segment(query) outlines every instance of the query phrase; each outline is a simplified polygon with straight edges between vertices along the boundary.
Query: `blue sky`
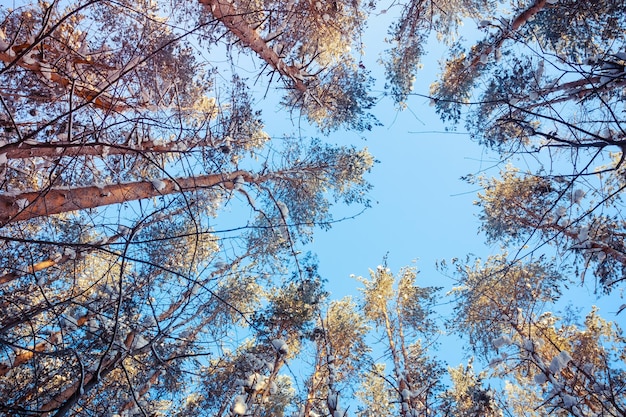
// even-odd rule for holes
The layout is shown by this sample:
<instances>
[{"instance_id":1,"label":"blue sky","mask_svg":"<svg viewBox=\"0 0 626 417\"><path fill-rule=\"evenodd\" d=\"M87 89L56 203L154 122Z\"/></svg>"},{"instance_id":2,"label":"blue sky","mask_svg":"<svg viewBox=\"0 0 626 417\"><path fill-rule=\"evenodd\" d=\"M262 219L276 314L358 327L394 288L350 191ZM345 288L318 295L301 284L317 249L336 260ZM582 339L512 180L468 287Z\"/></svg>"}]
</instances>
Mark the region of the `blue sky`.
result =
<instances>
[{"instance_id":1,"label":"blue sky","mask_svg":"<svg viewBox=\"0 0 626 417\"><path fill-rule=\"evenodd\" d=\"M315 253L318 258L320 275L327 280L326 288L331 294L330 299L339 299L348 295L359 297L360 282L350 276L368 276L368 269L375 269L387 254L388 265L394 273L404 266L416 266L420 271L418 285L443 287L438 313L442 321L448 318L451 311L450 299L443 296L455 283L435 268L435 262L456 257L463 258L469 253L484 257L498 250L484 246L484 236L477 234L480 224L477 207L473 205L478 188L462 181L460 177L471 173L475 174L494 165L482 147L471 141L461 125L457 132L446 132L445 127L425 97L414 95L410 97L405 110L398 110L390 97L383 96L384 75L381 65L376 62L386 45L382 41L387 33L388 23L371 24L365 40L366 53L362 60L377 80L377 90L372 94L381 98L373 111L381 124L369 132L361 133L338 131L325 138L328 142L367 148L378 161L367 178L373 186L370 196L371 207L355 218L335 223L329 231L316 230L313 244L301 249ZM445 48L431 41L428 55L416 81L414 93L426 95L439 70L438 61L445 56ZM265 105L263 112L270 135L278 136L299 130L303 125L285 116L285 109L276 106L274 115ZM464 361L464 354L457 343L450 345L441 344L435 354L453 367ZM349 218L360 212L362 207L337 205L332 210L334 219ZM319 135L312 127L300 133L305 136ZM495 174L498 168L488 171ZM280 122L275 125L269 121Z\"/></svg>"},{"instance_id":2,"label":"blue sky","mask_svg":"<svg viewBox=\"0 0 626 417\"><path fill-rule=\"evenodd\" d=\"M425 96L439 71L439 63L446 55L445 47L432 38L426 49L429 53L423 59L423 69L418 73L413 94L407 102L407 109L399 111L388 96L384 98L382 88L384 78L380 64L376 62L386 45L382 41L387 34L388 23L379 23L381 16L377 16L365 36L366 53L363 62L377 80L379 103L372 111L383 125L363 134L340 132L333 133L327 141L367 147L380 163L376 164L368 178L374 187L371 193L372 206L358 217L337 223L328 231L317 230L313 244L306 249L317 254L322 278L328 279L327 286L333 300L348 295L358 296L359 282L349 276L368 276L368 268L375 269L387 254L388 265L394 273L404 266L416 266L421 272L418 278L419 285L444 287L438 313L443 320L449 318L452 300L443 296L455 283L436 269L435 263L457 257L463 259L468 253L483 258L499 252L501 248L486 246L484 235L479 234L479 209L473 203L477 198L477 187L460 180L463 175L484 173L489 176L497 176L502 166L497 164L495 155L471 140L461 124L456 132L448 132ZM593 304L601 306L600 312L606 319L624 323L624 317L614 315L623 301L617 293L600 298L593 293L594 284L587 281L583 287L576 287L554 307L559 310L571 302L582 307L581 314L585 315ZM457 365L463 357L458 343L440 346L437 355L451 366ZM359 212L361 208L336 206L333 211L334 218L351 217ZM477 37L476 23L467 20L462 29L466 38ZM277 109L276 115L279 120L284 109ZM294 126L283 125L284 133ZM384 17L393 18L393 9Z\"/></svg>"},{"instance_id":3,"label":"blue sky","mask_svg":"<svg viewBox=\"0 0 626 417\"><path fill-rule=\"evenodd\" d=\"M422 286L442 286L444 295L455 283L434 268L437 261L464 258L469 254L482 258L500 252L500 248L487 246L483 235L479 233L479 209L473 203L477 198L477 187L460 180L463 175L484 173L488 176L497 176L503 167L496 160L497 156L471 140L461 124L456 132L447 132L427 97L430 85L436 79L440 69L439 63L447 57L447 47L432 37L424 49L428 52L422 59L423 68L418 72L412 96L406 101L407 108L400 112L391 99L385 96L383 66L377 61L390 45L383 43L390 25L400 11L399 6L390 8L384 15L372 16L364 37L365 53L360 59L378 82L371 94L380 99L372 112L382 124L367 132L334 132L322 140L332 143L367 148L379 162L367 177L373 186L370 195L372 206L356 218L337 223L328 231L316 230L313 244L298 249L315 253L318 257L320 275L328 281L326 287L334 300L350 294L357 296L359 283L349 276L367 276L369 268L375 269L387 254L388 265L394 273L404 266L415 265L421 272L419 282ZM290 135L309 137L322 136L320 132L277 103L281 83L273 79L273 87L278 87L278 95L267 89L268 75L259 78L253 88L257 108L262 110L267 132L274 138ZM561 309L569 299L582 306L581 314L586 314L593 303L601 306L601 314L609 320L624 321L624 314L616 318L615 313L624 300L616 293L600 299L594 293L594 283L589 278L583 287L576 287L556 308ZM477 22L467 19L459 29L467 43L481 37ZM243 53L236 58L236 66L243 72L254 73L259 61ZM351 218L361 211L362 207L337 205L332 210L334 219ZM513 163L526 168L527 162L521 157ZM445 307L439 312L445 316L449 310ZM442 299L442 304L446 305L452 300Z\"/></svg>"},{"instance_id":4,"label":"blue sky","mask_svg":"<svg viewBox=\"0 0 626 417\"><path fill-rule=\"evenodd\" d=\"M350 275L368 275L368 268L375 268L388 253L388 266L395 272L404 265L415 265L422 271L421 278L423 285L451 287L452 282L434 269L435 261L457 257L463 257L470 252L482 256L490 253L478 231L480 225L473 202L476 198L476 187L461 181L460 177L492 166L483 148L471 141L461 125L457 132L446 132L445 127L425 97L414 95L409 98L406 109L399 111L390 97L383 96L384 75L382 67L377 61L388 44L383 42L394 14L393 8L387 15L374 17L364 39L366 48L363 62L377 80L377 90L372 94L381 98L373 111L381 124L368 133L336 132L325 140L366 148L380 163L375 165L368 179L374 187L371 193L372 206L356 218L337 223L328 231L317 231L313 245L307 248L318 255L321 275L328 280L328 288L334 298L356 293L357 282ZM427 49L429 53L423 60L424 67L417 76L414 92L422 95L427 93L439 70L439 60L445 57L446 49L432 38ZM359 212L361 208L335 206L333 213L334 218L350 217ZM276 109L277 120L285 109ZM294 126L282 126L284 133Z\"/></svg>"},{"instance_id":5,"label":"blue sky","mask_svg":"<svg viewBox=\"0 0 626 417\"><path fill-rule=\"evenodd\" d=\"M479 224L476 207L472 203L475 198L475 188L458 179L463 175L481 170L481 149L470 141L467 136L447 133L410 133L412 129L442 131L440 124L427 104L417 103L414 109L430 123L423 127L410 112L384 115L383 124L395 119L395 123L375 129L365 143L380 163L376 164L369 178L374 187L371 194L372 207L355 219L336 224L330 231L317 233L313 250L318 253L322 274L331 280L329 287L337 295L342 294L343 286L356 283L345 281L350 274L366 275L368 268L376 268L387 252L389 265L394 271L415 261L428 285L449 285L440 274L434 271L434 263L438 260L464 256L468 251L482 249L483 238L477 235ZM357 208L350 207L335 214L336 218L356 212Z\"/></svg>"}]
</instances>

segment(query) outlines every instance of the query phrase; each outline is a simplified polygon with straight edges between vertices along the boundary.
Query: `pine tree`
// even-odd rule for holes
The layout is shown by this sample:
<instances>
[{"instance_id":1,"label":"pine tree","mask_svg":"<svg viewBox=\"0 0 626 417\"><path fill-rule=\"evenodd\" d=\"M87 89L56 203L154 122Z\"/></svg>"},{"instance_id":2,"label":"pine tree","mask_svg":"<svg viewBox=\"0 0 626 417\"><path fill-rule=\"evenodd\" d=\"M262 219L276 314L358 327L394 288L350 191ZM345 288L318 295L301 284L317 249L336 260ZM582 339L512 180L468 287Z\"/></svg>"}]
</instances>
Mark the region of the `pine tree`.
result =
<instances>
[{"instance_id":1,"label":"pine tree","mask_svg":"<svg viewBox=\"0 0 626 417\"><path fill-rule=\"evenodd\" d=\"M198 390L210 382L194 377L203 368L210 376L237 356L223 351L233 331L257 333L258 344L248 348L233 341L233 351L256 349L276 364L268 378L268 392L246 398L245 405L272 413L290 404L290 381L278 372L284 363L271 340L287 339L288 329L251 325L255 311L261 311L279 285L303 280L298 245L309 240L313 227L332 224L331 207L336 202L367 204L368 185L363 178L374 162L366 150L327 145L321 141L286 137L274 141L266 132L245 80L194 53L193 41L209 42L211 53L219 49L220 39L206 34L223 23L219 20L197 21L184 14L207 8L198 2L171 11L166 4L130 0L121 2L32 3L16 9L1 8L0 54L3 89L0 95L0 227L2 234L0 257L0 392L2 413L24 415L145 415L193 410L203 403ZM229 413L237 400L223 395L221 403ZM301 271L291 280L281 278L292 270ZM259 54L251 43L243 51ZM263 405L272 393L271 406ZM277 320L276 310L267 320Z\"/></svg>"},{"instance_id":2,"label":"pine tree","mask_svg":"<svg viewBox=\"0 0 626 417\"><path fill-rule=\"evenodd\" d=\"M393 412L403 417L414 416L425 416L433 413L436 409L436 397L442 388L440 379L443 372L441 364L430 356L430 349L434 348L435 341L433 339L436 326L432 316L432 307L437 289L432 287L424 288L416 285L417 273L414 267L401 269L397 279L385 265L379 265L376 270L370 270L370 279L358 277L363 284L363 310L365 317L383 333L382 342L388 352L390 364L393 368L391 376L377 375L386 380L386 389L390 391L387 397L394 400ZM377 364L373 366L372 370L381 370L385 368ZM372 402L367 396L374 393L365 391L366 402ZM372 384L370 381L366 388Z\"/></svg>"}]
</instances>

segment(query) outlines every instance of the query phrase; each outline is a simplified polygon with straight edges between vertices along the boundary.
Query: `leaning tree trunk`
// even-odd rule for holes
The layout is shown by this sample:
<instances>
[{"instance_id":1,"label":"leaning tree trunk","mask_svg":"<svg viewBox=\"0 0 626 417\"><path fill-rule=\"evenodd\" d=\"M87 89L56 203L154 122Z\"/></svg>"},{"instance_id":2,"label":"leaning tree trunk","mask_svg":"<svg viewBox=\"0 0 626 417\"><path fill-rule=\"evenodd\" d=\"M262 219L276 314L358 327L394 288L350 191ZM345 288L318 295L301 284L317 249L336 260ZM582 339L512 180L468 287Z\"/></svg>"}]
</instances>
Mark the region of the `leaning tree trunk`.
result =
<instances>
[{"instance_id":1,"label":"leaning tree trunk","mask_svg":"<svg viewBox=\"0 0 626 417\"><path fill-rule=\"evenodd\" d=\"M92 86L74 81L62 75L47 62L40 61L32 57L28 61L23 57L40 45L39 43L31 44L26 43L18 45L13 45L5 51L0 53L0 60L7 65L15 65L38 74L41 78L52 82L66 89L72 89L73 94L92 104L96 107L108 111L121 112L129 109L129 106L121 99L113 97L105 93L102 89L98 89ZM80 61L73 60L75 64L92 64L89 60ZM59 55L63 52L55 51L60 53L53 55ZM112 68L109 70L116 70Z\"/></svg>"},{"instance_id":2,"label":"leaning tree trunk","mask_svg":"<svg viewBox=\"0 0 626 417\"><path fill-rule=\"evenodd\" d=\"M293 87L300 92L304 92L307 88L302 79L301 69L292 65L287 65L284 61L261 37L257 31L251 27L242 17L242 13L234 8L232 4L225 0L199 0L201 4L205 4L214 17L225 25L231 33L235 36L247 47L248 47L258 54L263 60L279 73L293 82Z\"/></svg>"},{"instance_id":3,"label":"leaning tree trunk","mask_svg":"<svg viewBox=\"0 0 626 417\"><path fill-rule=\"evenodd\" d=\"M160 144L151 140L146 140L137 145L113 143L68 141L46 142L33 143L23 142L16 142L5 145L0 148L0 155L4 153L7 159L25 159L37 157L56 159L62 157L95 156L103 158L107 156L118 155L134 155L144 153L156 154L169 153L179 153L188 151L180 146L179 142L173 142L166 144ZM193 147L210 146L209 141L205 140L197 143L193 143Z\"/></svg>"},{"instance_id":4,"label":"leaning tree trunk","mask_svg":"<svg viewBox=\"0 0 626 417\"><path fill-rule=\"evenodd\" d=\"M481 56L490 54L501 47L505 40L511 38L518 29L534 17L539 12L543 9L546 4L546 0L538 0L527 9L526 9L511 21L508 26L504 28L498 37L489 45L484 46L480 51L480 53L475 55L468 66L469 71L476 69L481 62Z\"/></svg>"},{"instance_id":5,"label":"leaning tree trunk","mask_svg":"<svg viewBox=\"0 0 626 417\"><path fill-rule=\"evenodd\" d=\"M161 179L103 186L91 186L71 188L53 188L46 190L0 195L0 226L10 223L45 216L78 210L91 209L104 206L176 193L183 191L213 187L220 184L226 188L233 189L235 185L235 180L240 177L247 182L253 181L252 175L246 171L236 171L231 173L217 174L211 174L195 177L172 179Z\"/></svg>"}]
</instances>

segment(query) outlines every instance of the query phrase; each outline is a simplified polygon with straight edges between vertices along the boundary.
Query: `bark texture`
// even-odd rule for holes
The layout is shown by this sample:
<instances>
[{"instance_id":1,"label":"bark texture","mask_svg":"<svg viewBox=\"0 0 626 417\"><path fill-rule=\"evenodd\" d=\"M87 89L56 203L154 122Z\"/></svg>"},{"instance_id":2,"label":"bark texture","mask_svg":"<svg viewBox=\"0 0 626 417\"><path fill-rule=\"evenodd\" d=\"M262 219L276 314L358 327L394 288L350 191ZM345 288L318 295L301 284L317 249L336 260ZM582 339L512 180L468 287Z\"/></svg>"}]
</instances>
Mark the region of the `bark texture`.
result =
<instances>
[{"instance_id":1,"label":"bark texture","mask_svg":"<svg viewBox=\"0 0 626 417\"><path fill-rule=\"evenodd\" d=\"M209 188L220 184L229 189L234 188L234 181L240 176L247 182L252 181L252 176L246 171L236 171L231 173L217 174L210 174L202 176L174 179L169 178L123 184L117 184L102 186L92 186L72 188L58 188L7 195L0 195L0 225L45 216L93 208L176 193L187 190Z\"/></svg>"},{"instance_id":2,"label":"bark texture","mask_svg":"<svg viewBox=\"0 0 626 417\"><path fill-rule=\"evenodd\" d=\"M307 87L301 79L301 69L295 66L285 64L284 60L271 48L267 44L261 37L258 32L254 29L242 18L240 13L226 0L199 0L201 4L205 4L214 17L225 25L231 33L240 40L242 44L256 52L263 60L279 73L293 82L293 87L297 90L302 92L306 91Z\"/></svg>"}]
</instances>

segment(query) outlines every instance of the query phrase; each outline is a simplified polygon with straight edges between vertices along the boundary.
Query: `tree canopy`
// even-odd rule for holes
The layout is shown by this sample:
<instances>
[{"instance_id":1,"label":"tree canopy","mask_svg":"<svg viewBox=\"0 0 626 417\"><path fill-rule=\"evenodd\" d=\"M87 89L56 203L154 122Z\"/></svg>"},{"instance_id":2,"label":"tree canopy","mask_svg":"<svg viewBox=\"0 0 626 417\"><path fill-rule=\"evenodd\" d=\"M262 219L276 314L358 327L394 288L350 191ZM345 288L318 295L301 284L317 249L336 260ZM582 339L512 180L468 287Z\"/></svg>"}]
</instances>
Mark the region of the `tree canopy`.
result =
<instances>
[{"instance_id":1,"label":"tree canopy","mask_svg":"<svg viewBox=\"0 0 626 417\"><path fill-rule=\"evenodd\" d=\"M382 2L294 0L250 1L71 0L0 6L0 414L15 416L404 416L626 416L626 342L617 321L602 316L595 305L559 314L553 310L573 286L593 281L597 292L617 299L624 290L626 223L623 218L626 54L626 5L620 1L414 1ZM482 189L477 196L482 232L503 251L486 259L457 258L439 267L455 283L453 288L423 286L414 266L392 272L385 260L365 277L356 277L360 293L335 300L308 247L316 231L333 227L337 205L370 206L368 174L377 162L365 146L333 144L333 132L351 130L366 134L378 124L373 105L385 99L402 109L413 94L420 63L432 44L449 51L427 97L451 130L463 124L475 140L499 157L499 175L475 174L465 178ZM374 92L375 81L364 62L365 31L390 9L394 14L379 64L386 83L382 96ZM280 116L314 128L319 137L270 133L264 105L280 102ZM464 346L467 362L450 368L439 355L442 341L453 337ZM444 299L454 311L443 324L438 309ZM468 24L478 27L467 42L461 34Z\"/></svg>"}]
</instances>

